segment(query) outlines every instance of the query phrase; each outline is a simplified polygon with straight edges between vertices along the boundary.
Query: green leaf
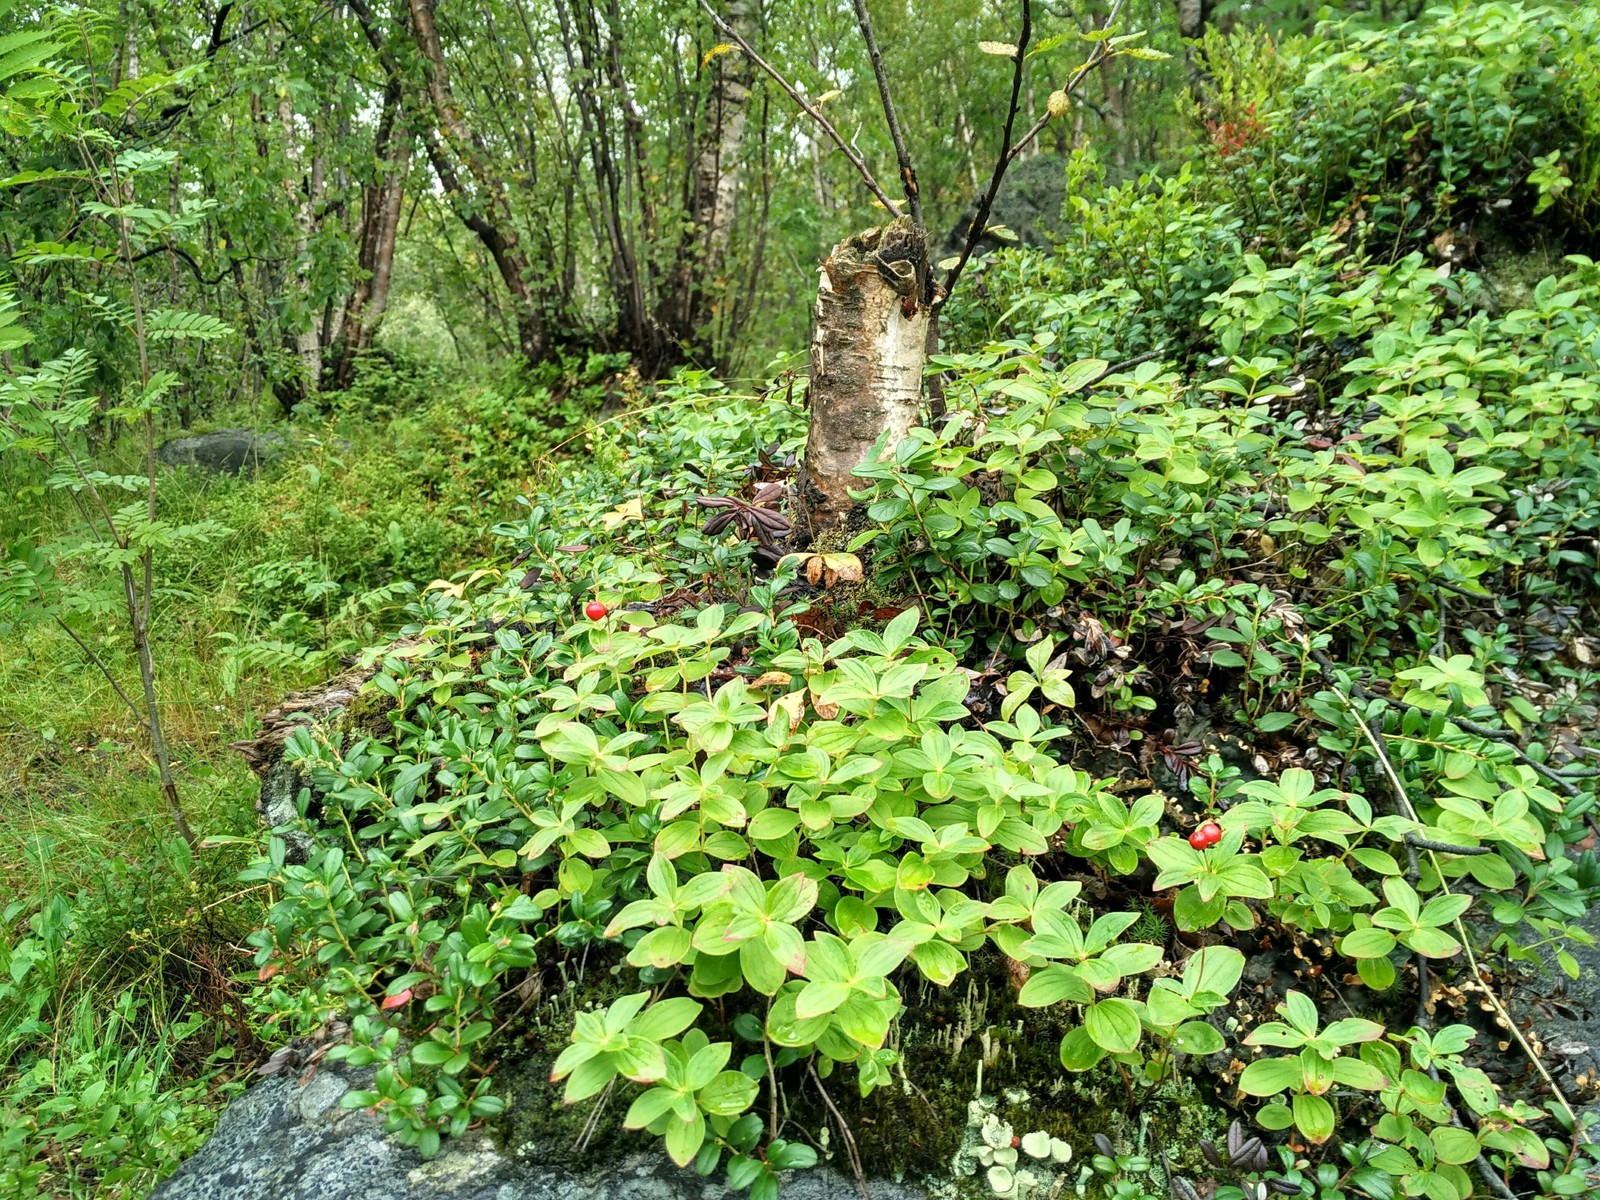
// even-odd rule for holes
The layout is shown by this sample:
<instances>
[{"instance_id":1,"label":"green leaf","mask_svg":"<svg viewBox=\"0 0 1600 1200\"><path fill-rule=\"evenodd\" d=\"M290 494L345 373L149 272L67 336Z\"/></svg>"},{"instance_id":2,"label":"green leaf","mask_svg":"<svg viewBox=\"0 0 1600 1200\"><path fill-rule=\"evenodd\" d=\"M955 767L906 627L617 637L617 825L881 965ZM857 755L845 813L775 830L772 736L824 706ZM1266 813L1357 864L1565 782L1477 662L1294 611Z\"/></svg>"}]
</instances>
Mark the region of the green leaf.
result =
<instances>
[{"instance_id":1,"label":"green leaf","mask_svg":"<svg viewBox=\"0 0 1600 1200\"><path fill-rule=\"evenodd\" d=\"M703 1116L697 1110L690 1120L674 1120L669 1124L665 1134L665 1145L669 1156L679 1167L686 1167L692 1162L699 1151L705 1136L705 1125Z\"/></svg>"},{"instance_id":2,"label":"green leaf","mask_svg":"<svg viewBox=\"0 0 1600 1200\"><path fill-rule=\"evenodd\" d=\"M803 1143L789 1142L780 1139L772 1142L768 1147L766 1153L767 1162L775 1169L780 1170L808 1169L815 1166L818 1160L817 1152L814 1148Z\"/></svg>"},{"instance_id":3,"label":"green leaf","mask_svg":"<svg viewBox=\"0 0 1600 1200\"><path fill-rule=\"evenodd\" d=\"M1312 1142L1320 1145L1331 1137L1335 1128L1335 1114L1331 1104L1322 1097L1301 1093L1294 1096L1292 1102L1292 1111L1296 1127Z\"/></svg>"},{"instance_id":4,"label":"green leaf","mask_svg":"<svg viewBox=\"0 0 1600 1200\"><path fill-rule=\"evenodd\" d=\"M1130 1002L1119 998L1112 998L1092 1004L1085 1011L1085 1028L1094 1043L1110 1053L1128 1053L1135 1049L1140 1039L1142 1027L1138 1009Z\"/></svg>"},{"instance_id":5,"label":"green leaf","mask_svg":"<svg viewBox=\"0 0 1600 1200\"><path fill-rule=\"evenodd\" d=\"M1339 945L1340 952L1348 957L1356 959L1372 959L1387 956L1395 947L1396 941L1393 935L1384 930L1373 927L1356 930L1346 936Z\"/></svg>"},{"instance_id":6,"label":"green leaf","mask_svg":"<svg viewBox=\"0 0 1600 1200\"><path fill-rule=\"evenodd\" d=\"M624 1119L624 1127L631 1129L642 1129L669 1111L677 1098L677 1093L662 1087L652 1087L638 1096L629 1107Z\"/></svg>"},{"instance_id":7,"label":"green leaf","mask_svg":"<svg viewBox=\"0 0 1600 1200\"><path fill-rule=\"evenodd\" d=\"M1247 1065L1241 1074L1238 1083L1239 1089L1248 1095L1262 1097L1271 1096L1300 1085L1301 1073L1298 1060L1293 1058L1269 1058L1256 1060Z\"/></svg>"},{"instance_id":8,"label":"green leaf","mask_svg":"<svg viewBox=\"0 0 1600 1200\"><path fill-rule=\"evenodd\" d=\"M1187 960L1183 976L1183 992L1191 998L1202 991L1225 997L1230 996L1241 978L1245 963L1245 956L1235 948L1223 946L1204 946Z\"/></svg>"},{"instance_id":9,"label":"green leaf","mask_svg":"<svg viewBox=\"0 0 1600 1200\"><path fill-rule=\"evenodd\" d=\"M925 977L939 986L950 986L966 967L966 957L950 943L940 940L931 940L916 947L911 954L912 959Z\"/></svg>"},{"instance_id":10,"label":"green leaf","mask_svg":"<svg viewBox=\"0 0 1600 1200\"><path fill-rule=\"evenodd\" d=\"M1065 1068L1072 1071L1087 1071L1096 1065L1105 1057L1106 1051L1097 1045L1086 1029L1080 1026L1073 1029L1063 1036L1059 1051L1060 1061Z\"/></svg>"},{"instance_id":11,"label":"green leaf","mask_svg":"<svg viewBox=\"0 0 1600 1200\"><path fill-rule=\"evenodd\" d=\"M676 1036L691 1025L704 1007L697 1001L684 997L676 997L660 1001L646 1010L628 1026L627 1032L635 1037L657 1042Z\"/></svg>"},{"instance_id":12,"label":"green leaf","mask_svg":"<svg viewBox=\"0 0 1600 1200\"><path fill-rule=\"evenodd\" d=\"M1183 1053L1194 1055L1209 1055L1224 1049L1225 1042L1221 1034L1211 1025L1203 1021L1191 1020L1180 1025L1172 1041L1173 1048Z\"/></svg>"},{"instance_id":13,"label":"green leaf","mask_svg":"<svg viewBox=\"0 0 1600 1200\"><path fill-rule=\"evenodd\" d=\"M1447 1164L1460 1165L1474 1162L1482 1151L1477 1138L1468 1130L1449 1126L1438 1126L1431 1131L1429 1135L1439 1160Z\"/></svg>"},{"instance_id":14,"label":"green leaf","mask_svg":"<svg viewBox=\"0 0 1600 1200\"><path fill-rule=\"evenodd\" d=\"M1018 1004L1027 1007L1044 1007L1060 1002L1089 1003L1092 999L1091 988L1070 968L1058 963L1044 968L1034 970L1018 993Z\"/></svg>"},{"instance_id":15,"label":"green leaf","mask_svg":"<svg viewBox=\"0 0 1600 1200\"><path fill-rule=\"evenodd\" d=\"M1460 943L1437 929L1421 928L1402 935L1400 940L1412 949L1426 957L1433 958L1448 958L1461 953Z\"/></svg>"},{"instance_id":16,"label":"green leaf","mask_svg":"<svg viewBox=\"0 0 1600 1200\"><path fill-rule=\"evenodd\" d=\"M455 1052L453 1048L433 1040L427 1040L419 1043L412 1048L411 1055L413 1061L423 1066L437 1066L447 1061Z\"/></svg>"},{"instance_id":17,"label":"green leaf","mask_svg":"<svg viewBox=\"0 0 1600 1200\"><path fill-rule=\"evenodd\" d=\"M232 335L233 331L226 323L210 315L166 309L158 309L146 314L146 333L153 340L171 340L184 339L213 340Z\"/></svg>"},{"instance_id":18,"label":"green leaf","mask_svg":"<svg viewBox=\"0 0 1600 1200\"><path fill-rule=\"evenodd\" d=\"M1357 962L1357 973L1366 986L1376 991L1384 991L1393 986L1398 976L1391 960L1386 957L1362 959Z\"/></svg>"},{"instance_id":19,"label":"green leaf","mask_svg":"<svg viewBox=\"0 0 1600 1200\"><path fill-rule=\"evenodd\" d=\"M1274 895L1271 881L1263 869L1256 863L1244 858L1234 858L1217 869L1217 875L1222 885L1224 894L1231 897L1269 899Z\"/></svg>"},{"instance_id":20,"label":"green leaf","mask_svg":"<svg viewBox=\"0 0 1600 1200\"><path fill-rule=\"evenodd\" d=\"M815 980L807 983L795 1002L797 1016L803 1021L833 1012L849 998L852 989L848 982Z\"/></svg>"},{"instance_id":21,"label":"green leaf","mask_svg":"<svg viewBox=\"0 0 1600 1200\"><path fill-rule=\"evenodd\" d=\"M1273 1103L1265 1106L1257 1112L1257 1121L1265 1129L1279 1131L1289 1128L1294 1118L1289 1106L1281 1103Z\"/></svg>"},{"instance_id":22,"label":"green leaf","mask_svg":"<svg viewBox=\"0 0 1600 1200\"><path fill-rule=\"evenodd\" d=\"M732 1116L743 1112L749 1108L756 1098L759 1088L758 1081L740 1071L722 1071L697 1093L697 1101L702 1110L713 1115Z\"/></svg>"}]
</instances>

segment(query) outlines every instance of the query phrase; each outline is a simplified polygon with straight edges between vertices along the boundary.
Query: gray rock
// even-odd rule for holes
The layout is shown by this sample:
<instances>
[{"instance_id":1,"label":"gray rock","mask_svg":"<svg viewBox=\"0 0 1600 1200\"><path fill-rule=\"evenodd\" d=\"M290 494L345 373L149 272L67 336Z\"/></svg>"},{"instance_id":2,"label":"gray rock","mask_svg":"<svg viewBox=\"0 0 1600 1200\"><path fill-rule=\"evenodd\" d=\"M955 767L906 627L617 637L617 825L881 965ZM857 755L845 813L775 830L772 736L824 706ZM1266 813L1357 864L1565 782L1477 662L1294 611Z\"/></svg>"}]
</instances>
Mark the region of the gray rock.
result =
<instances>
[{"instance_id":1,"label":"gray rock","mask_svg":"<svg viewBox=\"0 0 1600 1200\"><path fill-rule=\"evenodd\" d=\"M297 864L307 862L315 845L311 835L294 824L299 818L298 795L306 781L286 758L279 757L264 770L258 807L264 825L270 830L278 830L286 843L286 861Z\"/></svg>"},{"instance_id":2,"label":"gray rock","mask_svg":"<svg viewBox=\"0 0 1600 1200\"><path fill-rule=\"evenodd\" d=\"M718 1182L675 1167L663 1154L626 1156L607 1166L582 1172L519 1165L500 1153L485 1137L473 1135L447 1142L438 1156L428 1161L383 1133L382 1120L366 1111L341 1109L340 1100L351 1086L366 1086L371 1072L342 1071L326 1062L303 1086L293 1069L257 1085L226 1108L211 1139L151 1194L151 1200L732 1200L735 1195ZM783 1183L782 1200L852 1200L858 1194L852 1181L828 1167L794 1173ZM871 1187L875 1200L924 1200L924 1192L911 1186L880 1182Z\"/></svg>"},{"instance_id":3,"label":"gray rock","mask_svg":"<svg viewBox=\"0 0 1600 1200\"><path fill-rule=\"evenodd\" d=\"M1578 962L1580 974L1576 980L1570 979L1555 964L1553 951L1547 953L1546 990L1561 995L1562 1007L1558 1010L1529 1007L1518 1015L1530 1022L1529 1027L1544 1047L1546 1064L1564 1073L1600 1071L1600 946L1586 946L1569 941L1564 946ZM1595 906L1575 925L1600 939L1600 906Z\"/></svg>"},{"instance_id":4,"label":"gray rock","mask_svg":"<svg viewBox=\"0 0 1600 1200\"><path fill-rule=\"evenodd\" d=\"M284 435L273 432L260 432L245 428L230 428L168 441L157 449L157 459L166 466L190 466L204 471L236 475L247 470L253 471L277 455L288 442Z\"/></svg>"}]
</instances>

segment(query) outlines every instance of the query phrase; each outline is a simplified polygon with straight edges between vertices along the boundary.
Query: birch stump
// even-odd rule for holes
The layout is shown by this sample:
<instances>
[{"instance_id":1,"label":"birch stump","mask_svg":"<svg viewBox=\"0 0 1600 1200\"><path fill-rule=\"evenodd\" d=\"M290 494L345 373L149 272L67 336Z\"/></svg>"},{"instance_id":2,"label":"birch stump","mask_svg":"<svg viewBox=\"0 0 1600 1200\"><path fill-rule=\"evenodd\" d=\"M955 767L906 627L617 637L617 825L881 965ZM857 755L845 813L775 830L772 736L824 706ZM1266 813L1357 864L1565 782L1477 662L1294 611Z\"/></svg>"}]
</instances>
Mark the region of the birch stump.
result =
<instances>
[{"instance_id":1,"label":"birch stump","mask_svg":"<svg viewBox=\"0 0 1600 1200\"><path fill-rule=\"evenodd\" d=\"M881 456L891 456L897 444L919 423L930 314L927 302L928 270L925 234L904 219L867 231L836 245L821 269L810 354L809 431L799 502L808 534L814 539L844 527L853 504L848 491L864 486L851 472L870 457L876 444L886 433Z\"/></svg>"}]
</instances>

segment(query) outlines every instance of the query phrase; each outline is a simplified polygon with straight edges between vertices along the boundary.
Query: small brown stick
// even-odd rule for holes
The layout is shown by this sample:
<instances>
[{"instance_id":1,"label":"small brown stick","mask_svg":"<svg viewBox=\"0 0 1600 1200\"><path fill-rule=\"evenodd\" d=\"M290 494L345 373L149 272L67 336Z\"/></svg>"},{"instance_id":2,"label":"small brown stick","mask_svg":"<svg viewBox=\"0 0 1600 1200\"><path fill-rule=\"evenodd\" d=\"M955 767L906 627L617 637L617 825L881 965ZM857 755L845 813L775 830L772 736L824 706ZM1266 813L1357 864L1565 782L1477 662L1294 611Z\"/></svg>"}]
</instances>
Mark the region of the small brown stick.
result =
<instances>
[{"instance_id":1,"label":"small brown stick","mask_svg":"<svg viewBox=\"0 0 1600 1200\"><path fill-rule=\"evenodd\" d=\"M1118 374L1147 362L1159 359L1166 353L1165 348L1157 348L1109 366L1094 378L1088 386L1092 386L1101 382L1110 376Z\"/></svg>"},{"instance_id":2,"label":"small brown stick","mask_svg":"<svg viewBox=\"0 0 1600 1200\"><path fill-rule=\"evenodd\" d=\"M1467 733L1506 745L1510 748L1518 760L1552 783L1569 798L1579 797L1584 793L1570 780L1583 777L1576 774L1569 776L1533 758L1518 741L1515 733L1483 724L1461 716L1448 715L1445 719ZM1352 680L1349 690L1351 695L1362 700L1379 699L1398 710L1420 712L1432 717L1431 711L1397 698L1375 695ZM1308 647L1308 653L1319 666L1325 679L1336 687L1334 665L1326 653ZM1596 836L1600 838L1600 821L1592 814L1585 814L1585 821Z\"/></svg>"},{"instance_id":3,"label":"small brown stick","mask_svg":"<svg viewBox=\"0 0 1600 1200\"><path fill-rule=\"evenodd\" d=\"M882 56L866 5L864 0L853 0L853 5L878 87L882 108L895 151L912 222L919 229L923 227L922 209L919 185L893 101Z\"/></svg>"},{"instance_id":4,"label":"small brown stick","mask_svg":"<svg viewBox=\"0 0 1600 1200\"><path fill-rule=\"evenodd\" d=\"M833 1102L816 1071L813 1062L807 1061L808 1073L841 1134L851 1166L857 1188L863 1200L872 1200L854 1137L846 1121Z\"/></svg>"},{"instance_id":5,"label":"small brown stick","mask_svg":"<svg viewBox=\"0 0 1600 1200\"><path fill-rule=\"evenodd\" d=\"M769 1095L769 1140L777 1140L779 1127L778 1084L774 1060L771 1050L771 1043L763 1029L762 1046L766 1064ZM771 1003L769 999L768 1006L768 1014L770 1020Z\"/></svg>"}]
</instances>

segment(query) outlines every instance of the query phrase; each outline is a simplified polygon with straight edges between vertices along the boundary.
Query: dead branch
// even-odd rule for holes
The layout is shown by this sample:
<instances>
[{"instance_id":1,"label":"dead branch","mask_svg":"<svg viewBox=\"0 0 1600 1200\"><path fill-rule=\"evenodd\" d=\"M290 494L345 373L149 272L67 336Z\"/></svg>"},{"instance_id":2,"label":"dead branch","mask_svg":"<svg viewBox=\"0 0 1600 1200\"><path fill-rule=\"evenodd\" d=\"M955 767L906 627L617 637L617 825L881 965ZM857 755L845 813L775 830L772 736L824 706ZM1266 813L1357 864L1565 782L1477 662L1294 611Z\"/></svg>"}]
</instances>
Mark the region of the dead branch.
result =
<instances>
[{"instance_id":1,"label":"dead branch","mask_svg":"<svg viewBox=\"0 0 1600 1200\"><path fill-rule=\"evenodd\" d=\"M855 1140L849 1126L825 1089L812 1061L807 1060L807 1069L811 1079L841 1134L851 1166L857 1188L863 1200L872 1200Z\"/></svg>"},{"instance_id":2,"label":"dead branch","mask_svg":"<svg viewBox=\"0 0 1600 1200\"><path fill-rule=\"evenodd\" d=\"M882 107L895 151L912 221L919 228L923 228L922 209L918 183L893 102L883 60L864 0L853 0L853 5L877 83Z\"/></svg>"}]
</instances>

